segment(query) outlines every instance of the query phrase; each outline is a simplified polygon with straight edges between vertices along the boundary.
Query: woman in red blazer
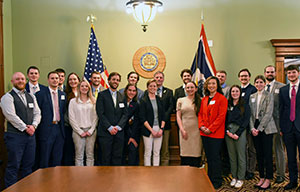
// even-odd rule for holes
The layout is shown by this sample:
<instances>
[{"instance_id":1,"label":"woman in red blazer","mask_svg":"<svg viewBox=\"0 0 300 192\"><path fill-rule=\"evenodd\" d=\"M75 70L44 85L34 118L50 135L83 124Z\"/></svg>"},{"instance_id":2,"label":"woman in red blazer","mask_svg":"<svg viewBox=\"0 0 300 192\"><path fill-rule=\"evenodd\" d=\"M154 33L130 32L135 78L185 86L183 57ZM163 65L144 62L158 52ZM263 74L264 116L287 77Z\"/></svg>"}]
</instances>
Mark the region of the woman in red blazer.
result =
<instances>
[{"instance_id":1,"label":"woman in red blazer","mask_svg":"<svg viewBox=\"0 0 300 192\"><path fill-rule=\"evenodd\" d=\"M201 106L198 116L199 127L204 149L206 154L208 166L208 175L215 189L219 189L222 185L221 168L221 159L220 155L222 144L225 134L225 122L228 102L225 96L223 96L222 89L218 80L217 77L211 76L206 81L204 84L204 91L205 97L202 99Z\"/></svg>"}]
</instances>

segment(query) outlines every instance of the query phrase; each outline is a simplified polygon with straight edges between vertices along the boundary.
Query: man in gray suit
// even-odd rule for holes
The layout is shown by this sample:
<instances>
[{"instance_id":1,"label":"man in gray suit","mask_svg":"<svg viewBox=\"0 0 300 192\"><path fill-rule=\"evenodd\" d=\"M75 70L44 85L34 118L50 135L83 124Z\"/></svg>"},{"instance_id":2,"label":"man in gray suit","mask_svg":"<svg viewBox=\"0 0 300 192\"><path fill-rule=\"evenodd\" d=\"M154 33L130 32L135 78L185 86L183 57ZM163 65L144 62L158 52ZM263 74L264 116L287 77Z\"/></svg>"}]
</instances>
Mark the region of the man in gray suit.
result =
<instances>
[{"instance_id":1,"label":"man in gray suit","mask_svg":"<svg viewBox=\"0 0 300 192\"><path fill-rule=\"evenodd\" d=\"M285 85L275 80L276 73L276 69L273 65L269 65L265 67L264 71L264 75L266 79L266 85L265 90L269 92L273 95L274 101L273 117L276 125L277 131L273 138L273 151L275 151L276 161L276 170L277 176L275 182L276 183L281 183L284 181L285 169L285 156L282 137L280 134L279 117L280 117L279 112L279 89Z\"/></svg>"},{"instance_id":2,"label":"man in gray suit","mask_svg":"<svg viewBox=\"0 0 300 192\"><path fill-rule=\"evenodd\" d=\"M218 70L220 71L217 71L216 76L219 80L220 84L222 88L223 94L227 99L229 98L229 94L230 86L225 83L227 78L227 75L226 71L222 70Z\"/></svg>"}]
</instances>

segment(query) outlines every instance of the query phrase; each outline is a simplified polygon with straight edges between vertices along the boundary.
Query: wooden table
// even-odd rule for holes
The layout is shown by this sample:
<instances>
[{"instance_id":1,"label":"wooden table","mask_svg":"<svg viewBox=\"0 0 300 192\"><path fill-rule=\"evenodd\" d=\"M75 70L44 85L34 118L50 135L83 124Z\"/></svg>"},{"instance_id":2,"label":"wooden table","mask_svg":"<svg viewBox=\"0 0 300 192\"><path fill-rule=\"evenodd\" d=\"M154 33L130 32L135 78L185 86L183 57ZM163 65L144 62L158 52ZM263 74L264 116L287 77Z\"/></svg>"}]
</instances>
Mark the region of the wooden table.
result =
<instances>
[{"instance_id":1,"label":"wooden table","mask_svg":"<svg viewBox=\"0 0 300 192\"><path fill-rule=\"evenodd\" d=\"M93 167L60 167L40 169L5 190L5 192L12 191L16 192L19 191L25 192L42 191L49 191L53 192L64 191L70 191L74 192L81 191L94 192L92 191L113 192L194 192L204 192L215 191L204 169L182 166L148 167L141 166L137 167L106 167L97 166Z\"/></svg>"}]
</instances>

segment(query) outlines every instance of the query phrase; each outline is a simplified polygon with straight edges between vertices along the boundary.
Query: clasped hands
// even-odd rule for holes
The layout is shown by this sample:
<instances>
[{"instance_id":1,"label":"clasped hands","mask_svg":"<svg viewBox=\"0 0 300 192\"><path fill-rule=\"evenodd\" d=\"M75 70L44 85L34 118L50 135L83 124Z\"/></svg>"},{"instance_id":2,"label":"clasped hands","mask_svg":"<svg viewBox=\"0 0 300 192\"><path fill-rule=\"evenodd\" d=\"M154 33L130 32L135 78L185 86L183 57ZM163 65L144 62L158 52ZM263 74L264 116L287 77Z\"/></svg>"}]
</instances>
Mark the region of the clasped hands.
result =
<instances>
[{"instance_id":1,"label":"clasped hands","mask_svg":"<svg viewBox=\"0 0 300 192\"><path fill-rule=\"evenodd\" d=\"M239 138L240 137L236 134L234 134L228 131L227 134L229 137L235 140L238 140Z\"/></svg>"},{"instance_id":2,"label":"clasped hands","mask_svg":"<svg viewBox=\"0 0 300 192\"><path fill-rule=\"evenodd\" d=\"M201 126L200 129L204 134L208 135L212 133L207 127L203 126Z\"/></svg>"},{"instance_id":3,"label":"clasped hands","mask_svg":"<svg viewBox=\"0 0 300 192\"><path fill-rule=\"evenodd\" d=\"M152 129L151 133L154 138L158 138L162 136L163 132L162 129L159 129L159 131L155 131Z\"/></svg>"},{"instance_id":4,"label":"clasped hands","mask_svg":"<svg viewBox=\"0 0 300 192\"><path fill-rule=\"evenodd\" d=\"M251 132L253 136L257 136L259 134L259 130L253 128L251 131Z\"/></svg>"},{"instance_id":5,"label":"clasped hands","mask_svg":"<svg viewBox=\"0 0 300 192\"><path fill-rule=\"evenodd\" d=\"M33 125L26 125L26 130L25 128L26 133L30 135L31 136L33 136L35 132L35 129Z\"/></svg>"}]
</instances>

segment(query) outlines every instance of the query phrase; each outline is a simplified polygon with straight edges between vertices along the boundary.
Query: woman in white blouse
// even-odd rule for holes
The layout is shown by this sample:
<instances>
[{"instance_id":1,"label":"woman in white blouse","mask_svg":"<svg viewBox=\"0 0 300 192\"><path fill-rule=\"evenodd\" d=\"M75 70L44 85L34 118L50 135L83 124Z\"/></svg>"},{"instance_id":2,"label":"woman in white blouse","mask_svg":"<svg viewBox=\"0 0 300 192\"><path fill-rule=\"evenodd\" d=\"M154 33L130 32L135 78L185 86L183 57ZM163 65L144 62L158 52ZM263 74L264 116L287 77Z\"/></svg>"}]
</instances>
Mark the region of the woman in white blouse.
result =
<instances>
[{"instance_id":1,"label":"woman in white blouse","mask_svg":"<svg viewBox=\"0 0 300 192\"><path fill-rule=\"evenodd\" d=\"M92 94L91 88L89 84L86 80L82 80L78 86L78 95L70 101L69 106L69 122L73 129L73 139L75 146L75 166L83 166L84 150L86 153L86 166L94 166L94 147L96 136L96 127L98 119L95 108L95 100Z\"/></svg>"}]
</instances>

